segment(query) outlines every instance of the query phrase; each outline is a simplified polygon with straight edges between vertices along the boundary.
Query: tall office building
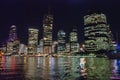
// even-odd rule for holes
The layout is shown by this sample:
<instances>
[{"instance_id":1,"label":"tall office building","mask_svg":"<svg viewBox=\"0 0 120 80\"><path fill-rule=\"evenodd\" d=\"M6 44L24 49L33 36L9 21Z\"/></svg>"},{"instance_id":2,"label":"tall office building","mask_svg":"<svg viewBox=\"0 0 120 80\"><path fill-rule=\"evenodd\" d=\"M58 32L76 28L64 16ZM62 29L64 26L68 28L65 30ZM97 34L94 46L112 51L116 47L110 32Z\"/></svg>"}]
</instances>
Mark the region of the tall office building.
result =
<instances>
[{"instance_id":1,"label":"tall office building","mask_svg":"<svg viewBox=\"0 0 120 80\"><path fill-rule=\"evenodd\" d=\"M69 53L70 53L70 43L66 43L66 51L64 52Z\"/></svg>"},{"instance_id":2,"label":"tall office building","mask_svg":"<svg viewBox=\"0 0 120 80\"><path fill-rule=\"evenodd\" d=\"M73 29L71 33L70 34L70 51L71 53L75 53L79 52L79 47L78 40L77 29Z\"/></svg>"},{"instance_id":3,"label":"tall office building","mask_svg":"<svg viewBox=\"0 0 120 80\"><path fill-rule=\"evenodd\" d=\"M92 14L84 16L84 27L85 25L84 29L85 43L86 50L89 52L92 52L100 50L111 50L113 47L112 41L113 37L112 39L112 35L109 25L108 26L107 22L105 14L99 14L93 13L95 14Z\"/></svg>"},{"instance_id":4,"label":"tall office building","mask_svg":"<svg viewBox=\"0 0 120 80\"><path fill-rule=\"evenodd\" d=\"M57 41L53 41L52 46L52 53L57 53L57 46L58 42Z\"/></svg>"},{"instance_id":5,"label":"tall office building","mask_svg":"<svg viewBox=\"0 0 120 80\"><path fill-rule=\"evenodd\" d=\"M4 53L6 53L7 49L7 47L6 42L5 44L4 42L0 44L0 50Z\"/></svg>"},{"instance_id":6,"label":"tall office building","mask_svg":"<svg viewBox=\"0 0 120 80\"><path fill-rule=\"evenodd\" d=\"M49 15L45 15L43 19L43 53L46 54L50 54L52 51L52 37L53 23L53 15L47 14Z\"/></svg>"},{"instance_id":7,"label":"tall office building","mask_svg":"<svg viewBox=\"0 0 120 80\"><path fill-rule=\"evenodd\" d=\"M39 44L37 50L37 52L43 54L43 39L40 39Z\"/></svg>"},{"instance_id":8,"label":"tall office building","mask_svg":"<svg viewBox=\"0 0 120 80\"><path fill-rule=\"evenodd\" d=\"M62 30L60 30L57 35L58 37L58 42L57 49L57 53L64 53L66 49L66 33Z\"/></svg>"},{"instance_id":9,"label":"tall office building","mask_svg":"<svg viewBox=\"0 0 120 80\"><path fill-rule=\"evenodd\" d=\"M17 53L19 50L19 43L20 43L17 36L16 30L16 26L14 25L13 24L10 28L9 37L7 43L7 53L12 53L10 54L15 53Z\"/></svg>"},{"instance_id":10,"label":"tall office building","mask_svg":"<svg viewBox=\"0 0 120 80\"><path fill-rule=\"evenodd\" d=\"M20 44L19 49L19 53L18 51L19 55L27 55L27 50L28 50L26 45L24 44Z\"/></svg>"},{"instance_id":11,"label":"tall office building","mask_svg":"<svg viewBox=\"0 0 120 80\"><path fill-rule=\"evenodd\" d=\"M28 55L35 55L35 53L37 53L38 39L38 34L39 30L37 29L29 28L28 31L29 34L27 35L29 36L28 39Z\"/></svg>"}]
</instances>

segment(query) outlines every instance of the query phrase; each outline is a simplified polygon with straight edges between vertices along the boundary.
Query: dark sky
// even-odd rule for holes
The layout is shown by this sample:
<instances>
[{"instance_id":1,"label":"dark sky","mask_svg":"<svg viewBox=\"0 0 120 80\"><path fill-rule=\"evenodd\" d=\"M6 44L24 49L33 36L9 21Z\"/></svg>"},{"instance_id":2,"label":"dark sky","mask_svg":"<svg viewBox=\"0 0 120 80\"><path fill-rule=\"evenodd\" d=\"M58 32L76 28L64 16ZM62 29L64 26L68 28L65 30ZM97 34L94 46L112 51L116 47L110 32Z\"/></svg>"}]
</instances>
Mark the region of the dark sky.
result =
<instances>
[{"instance_id":1,"label":"dark sky","mask_svg":"<svg viewBox=\"0 0 120 80\"><path fill-rule=\"evenodd\" d=\"M16 25L17 27L18 36L22 43L27 43L27 29L32 26L34 28L36 28L40 30L39 33L39 38L42 38L42 29L43 29L42 25L43 15L48 13L48 7L52 8L51 9L51 12L54 16L54 26L53 35L55 41L57 35L56 34L58 30L63 29L67 34L68 35L72 28L77 28L78 30L79 37L79 41L83 41L83 27L84 29L83 22L83 16L91 12L101 12L107 15L108 24L110 24L110 27L113 32L113 33L118 32L120 32L119 30L120 24L120 0L0 0L0 29L1 27L0 36L0 41L3 42L7 40L8 38L9 29L12 24Z\"/></svg>"}]
</instances>

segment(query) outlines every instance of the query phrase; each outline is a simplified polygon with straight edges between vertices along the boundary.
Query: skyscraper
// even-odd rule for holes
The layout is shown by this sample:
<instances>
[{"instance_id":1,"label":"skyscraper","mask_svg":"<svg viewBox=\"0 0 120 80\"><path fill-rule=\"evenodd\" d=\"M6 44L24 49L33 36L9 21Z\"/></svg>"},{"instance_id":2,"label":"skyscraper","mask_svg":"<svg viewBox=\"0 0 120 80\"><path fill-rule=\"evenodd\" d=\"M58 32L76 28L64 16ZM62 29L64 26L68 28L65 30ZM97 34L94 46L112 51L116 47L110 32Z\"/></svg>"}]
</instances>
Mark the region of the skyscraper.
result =
<instances>
[{"instance_id":1,"label":"skyscraper","mask_svg":"<svg viewBox=\"0 0 120 80\"><path fill-rule=\"evenodd\" d=\"M57 49L57 53L64 53L66 49L66 33L62 30L60 30L57 35L58 37L58 42Z\"/></svg>"},{"instance_id":2,"label":"skyscraper","mask_svg":"<svg viewBox=\"0 0 120 80\"><path fill-rule=\"evenodd\" d=\"M99 14L93 13L95 14L92 14L84 16L84 27L85 25L84 29L85 43L86 50L90 52L92 51L92 52L100 50L111 50L112 48L112 35L109 25L108 26L105 14Z\"/></svg>"},{"instance_id":3,"label":"skyscraper","mask_svg":"<svg viewBox=\"0 0 120 80\"><path fill-rule=\"evenodd\" d=\"M20 43L17 36L16 30L16 26L14 25L13 24L10 28L9 37L7 43L7 53L11 53L12 55L13 52L17 53L19 49L19 43Z\"/></svg>"},{"instance_id":4,"label":"skyscraper","mask_svg":"<svg viewBox=\"0 0 120 80\"><path fill-rule=\"evenodd\" d=\"M79 52L79 48L78 39L77 29L73 29L71 33L70 34L70 51L71 53L75 53Z\"/></svg>"},{"instance_id":5,"label":"skyscraper","mask_svg":"<svg viewBox=\"0 0 120 80\"><path fill-rule=\"evenodd\" d=\"M52 53L57 53L57 46L58 42L57 41L53 41L52 46Z\"/></svg>"},{"instance_id":6,"label":"skyscraper","mask_svg":"<svg viewBox=\"0 0 120 80\"><path fill-rule=\"evenodd\" d=\"M70 53L70 43L66 43L66 51L64 52L69 53Z\"/></svg>"},{"instance_id":7,"label":"skyscraper","mask_svg":"<svg viewBox=\"0 0 120 80\"><path fill-rule=\"evenodd\" d=\"M37 52L43 54L43 39L40 39L39 44L37 50Z\"/></svg>"},{"instance_id":8,"label":"skyscraper","mask_svg":"<svg viewBox=\"0 0 120 80\"><path fill-rule=\"evenodd\" d=\"M53 15L47 14L49 15L45 15L43 19L43 53L46 54L50 54L52 51L52 36L53 22Z\"/></svg>"},{"instance_id":9,"label":"skyscraper","mask_svg":"<svg viewBox=\"0 0 120 80\"><path fill-rule=\"evenodd\" d=\"M39 30L37 29L29 28L28 30L29 34L27 35L29 35L28 40L28 55L35 55L35 53L37 53L38 39L38 34Z\"/></svg>"}]
</instances>

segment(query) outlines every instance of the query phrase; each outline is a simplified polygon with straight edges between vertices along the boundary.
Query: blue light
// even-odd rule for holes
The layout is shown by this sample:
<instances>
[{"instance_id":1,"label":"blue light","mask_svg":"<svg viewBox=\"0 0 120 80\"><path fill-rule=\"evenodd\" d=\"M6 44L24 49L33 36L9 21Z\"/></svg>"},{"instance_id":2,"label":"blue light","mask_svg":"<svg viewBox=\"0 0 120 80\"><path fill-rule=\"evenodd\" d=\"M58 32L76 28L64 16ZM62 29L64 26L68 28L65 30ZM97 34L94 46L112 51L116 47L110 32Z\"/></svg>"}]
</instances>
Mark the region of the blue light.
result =
<instances>
[{"instance_id":1,"label":"blue light","mask_svg":"<svg viewBox=\"0 0 120 80\"><path fill-rule=\"evenodd\" d=\"M120 44L118 44L116 48L117 49L119 49L120 51Z\"/></svg>"},{"instance_id":2,"label":"blue light","mask_svg":"<svg viewBox=\"0 0 120 80\"><path fill-rule=\"evenodd\" d=\"M120 60L117 60L117 65L120 66Z\"/></svg>"}]
</instances>

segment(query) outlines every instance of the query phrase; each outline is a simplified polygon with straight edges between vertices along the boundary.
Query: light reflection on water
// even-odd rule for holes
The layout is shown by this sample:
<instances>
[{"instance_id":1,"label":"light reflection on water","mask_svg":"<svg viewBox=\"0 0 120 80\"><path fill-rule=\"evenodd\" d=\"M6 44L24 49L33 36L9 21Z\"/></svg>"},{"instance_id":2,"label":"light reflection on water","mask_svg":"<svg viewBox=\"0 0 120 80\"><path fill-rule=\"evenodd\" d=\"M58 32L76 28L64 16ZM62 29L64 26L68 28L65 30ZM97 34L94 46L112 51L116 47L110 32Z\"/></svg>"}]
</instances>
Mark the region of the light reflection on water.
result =
<instances>
[{"instance_id":1,"label":"light reflection on water","mask_svg":"<svg viewBox=\"0 0 120 80\"><path fill-rule=\"evenodd\" d=\"M50 57L28 57L10 56L12 57L9 56L5 57L0 58L0 80L109 80L113 78L114 78L118 79L120 75L120 60L109 60L106 58L89 58L71 57L62 57L58 58Z\"/></svg>"}]
</instances>

